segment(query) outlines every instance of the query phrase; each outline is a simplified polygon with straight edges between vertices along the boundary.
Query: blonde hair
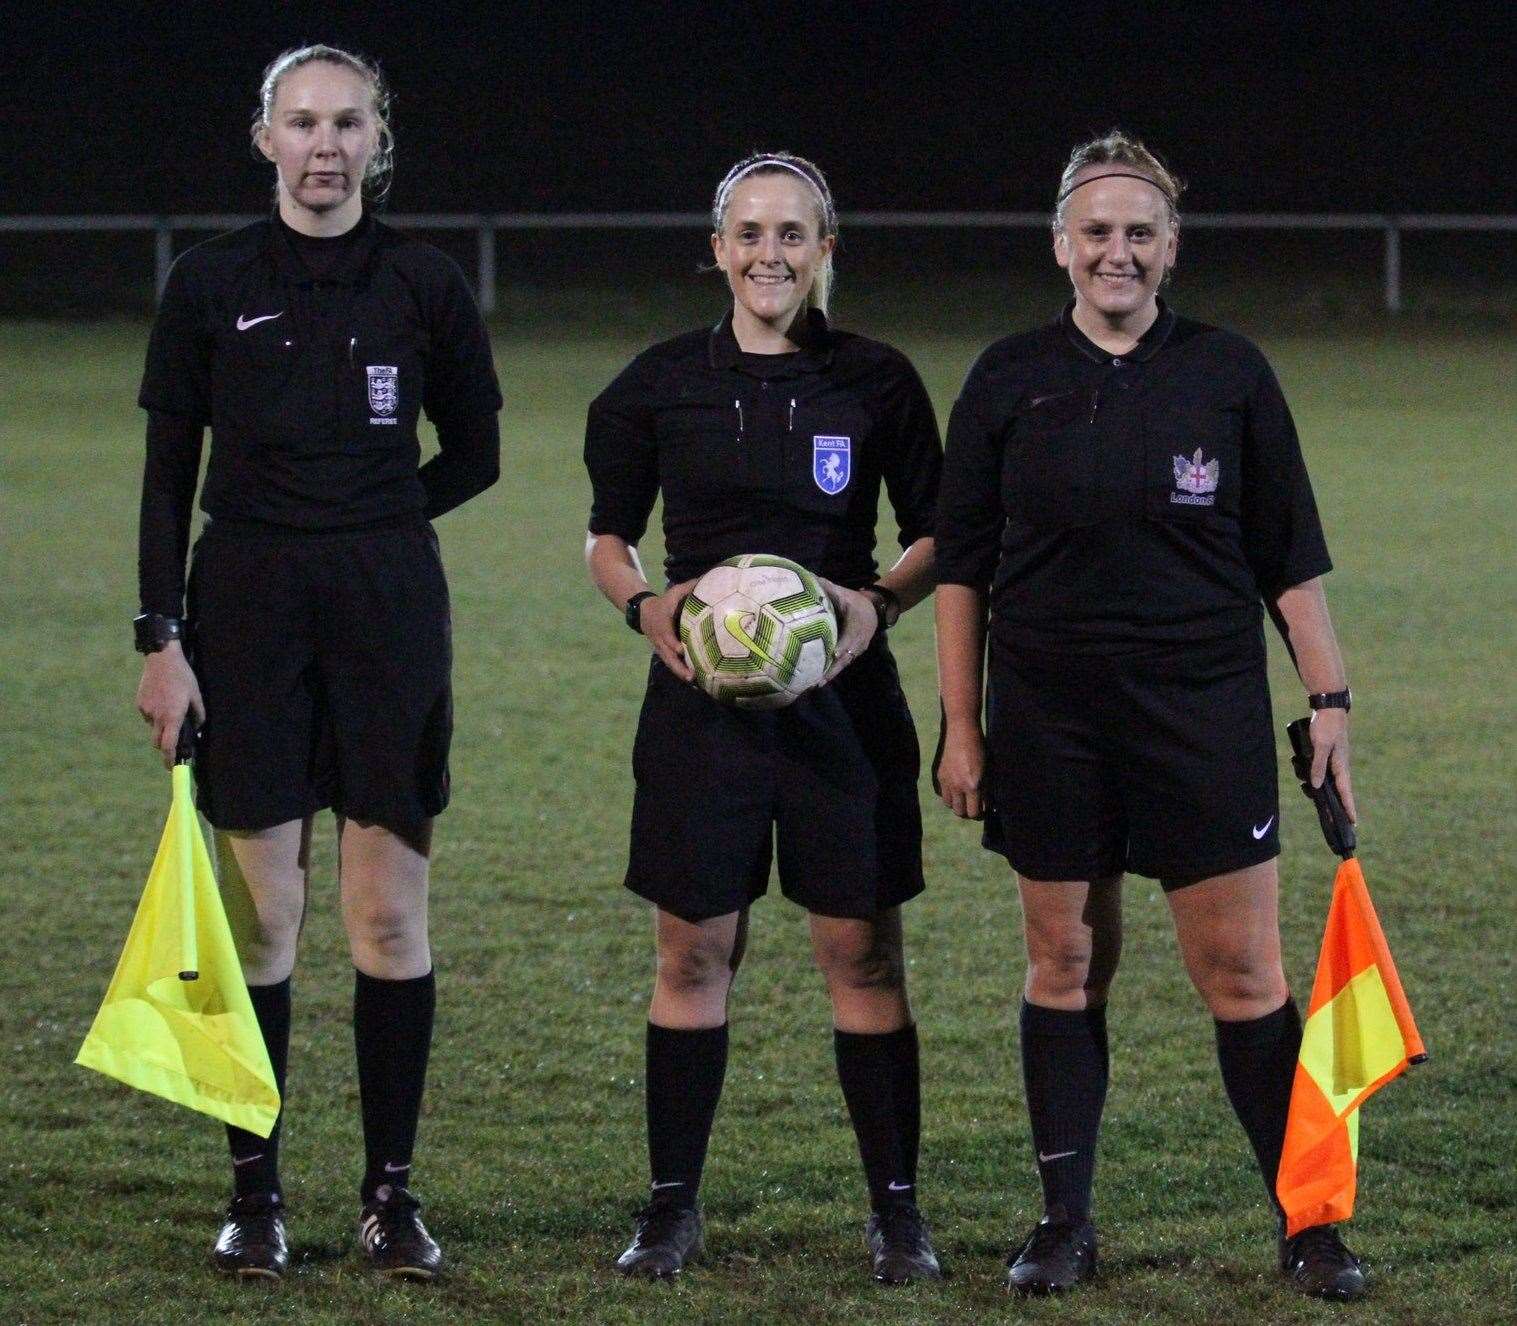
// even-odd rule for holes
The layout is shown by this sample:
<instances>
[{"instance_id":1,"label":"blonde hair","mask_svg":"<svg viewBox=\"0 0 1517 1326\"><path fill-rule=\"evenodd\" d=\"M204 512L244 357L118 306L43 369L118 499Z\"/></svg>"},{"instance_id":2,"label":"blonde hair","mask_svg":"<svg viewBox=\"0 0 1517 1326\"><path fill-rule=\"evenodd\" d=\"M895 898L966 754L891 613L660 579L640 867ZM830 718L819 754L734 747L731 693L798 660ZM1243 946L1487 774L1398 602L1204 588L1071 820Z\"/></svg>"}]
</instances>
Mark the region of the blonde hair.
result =
<instances>
[{"instance_id":1,"label":"blonde hair","mask_svg":"<svg viewBox=\"0 0 1517 1326\"><path fill-rule=\"evenodd\" d=\"M739 180L754 175L791 174L798 176L810 186L816 198L819 233L822 238L838 235L838 217L830 190L820 169L811 161L788 152L756 152L735 163L719 184L713 198L711 221L715 232L722 233L732 192ZM807 306L826 314L834 282L832 256L829 252L818 266L807 297Z\"/></svg>"},{"instance_id":2,"label":"blonde hair","mask_svg":"<svg viewBox=\"0 0 1517 1326\"><path fill-rule=\"evenodd\" d=\"M320 61L348 70L363 80L369 89L378 130L376 147L367 164L363 181L365 195L373 202L383 201L391 185L394 167L394 141L389 122L392 97L389 87L377 63L342 49L321 43L288 50L276 57L265 69L261 83L259 103L252 120L251 133L255 143L259 135L270 127L279 84L285 75L309 63Z\"/></svg>"},{"instance_id":3,"label":"blonde hair","mask_svg":"<svg viewBox=\"0 0 1517 1326\"><path fill-rule=\"evenodd\" d=\"M1062 174L1050 223L1054 233L1063 231L1067 197L1078 186L1077 178L1082 171L1093 166L1124 167L1152 183L1165 196L1171 231L1178 231L1180 224L1178 199L1185 186L1182 180L1168 169L1159 157L1138 140L1115 128L1103 136L1079 145L1072 152Z\"/></svg>"}]
</instances>

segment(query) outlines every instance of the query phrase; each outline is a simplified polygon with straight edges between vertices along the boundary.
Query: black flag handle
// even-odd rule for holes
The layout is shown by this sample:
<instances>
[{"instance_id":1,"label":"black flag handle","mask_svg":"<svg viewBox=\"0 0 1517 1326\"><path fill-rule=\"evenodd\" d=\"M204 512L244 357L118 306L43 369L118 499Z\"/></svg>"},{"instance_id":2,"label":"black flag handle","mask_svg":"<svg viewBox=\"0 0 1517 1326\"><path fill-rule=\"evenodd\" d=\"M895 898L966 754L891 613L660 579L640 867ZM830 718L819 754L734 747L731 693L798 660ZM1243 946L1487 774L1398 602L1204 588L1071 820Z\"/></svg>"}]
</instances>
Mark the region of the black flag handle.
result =
<instances>
[{"instance_id":1,"label":"black flag handle","mask_svg":"<svg viewBox=\"0 0 1517 1326\"><path fill-rule=\"evenodd\" d=\"M1310 718L1302 718L1289 723L1286 729L1292 749L1292 767L1304 793L1316 807L1321 828L1328 845L1336 854L1345 859L1354 855L1357 845L1355 829L1343 805L1330 770L1326 772L1321 787L1313 787L1310 780L1313 755L1313 748L1310 735Z\"/></svg>"},{"instance_id":2,"label":"black flag handle","mask_svg":"<svg viewBox=\"0 0 1517 1326\"><path fill-rule=\"evenodd\" d=\"M187 710L183 718L176 743L174 760L175 764L187 763L193 760L198 733L192 709Z\"/></svg>"}]
</instances>

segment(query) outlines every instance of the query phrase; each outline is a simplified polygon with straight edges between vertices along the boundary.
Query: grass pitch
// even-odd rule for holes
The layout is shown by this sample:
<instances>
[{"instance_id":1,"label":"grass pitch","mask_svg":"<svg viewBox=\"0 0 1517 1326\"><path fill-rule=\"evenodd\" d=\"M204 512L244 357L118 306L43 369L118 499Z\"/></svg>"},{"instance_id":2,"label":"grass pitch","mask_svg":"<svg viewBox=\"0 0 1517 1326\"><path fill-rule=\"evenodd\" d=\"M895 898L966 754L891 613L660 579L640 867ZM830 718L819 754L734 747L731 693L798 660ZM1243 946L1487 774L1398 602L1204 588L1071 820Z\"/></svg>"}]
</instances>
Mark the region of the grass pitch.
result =
<instances>
[{"instance_id":1,"label":"grass pitch","mask_svg":"<svg viewBox=\"0 0 1517 1326\"><path fill-rule=\"evenodd\" d=\"M415 1181L453 1268L435 1287L382 1288L364 1272L353 1237L361 1153L348 1018L351 978L336 907L330 820L318 829L317 880L298 974L284 1165L299 1270L275 1291L218 1282L207 1258L227 1180L220 1126L70 1066L124 938L166 809L168 784L131 705L138 669L129 645L141 420L133 405L144 325L0 324L0 531L0 748L4 761L0 1041L10 1064L0 1088L5 1195L0 1204L0 1319L19 1322L964 1321L980 1316L1068 1322L1318 1322L1338 1312L1297 1298L1278 1279L1262 1190L1221 1090L1206 1013L1185 982L1156 884L1129 882L1127 950L1112 1004L1113 1078L1097 1186L1104 1276L1061 1303L1007 1302L999 1287L1006 1249L1039 1212L1014 1048L1022 960L1017 903L1006 869L926 792L928 893L906 912L912 992L925 1046L924 1202L952 1280L888 1293L868 1283L861 1239L865 1194L831 1061L827 1011L798 912L774 898L760 905L734 1001L731 1068L708 1167L709 1260L674 1287L627 1285L608 1272L644 1183L641 1044L651 951L648 917L620 887L631 790L629 751L647 652L586 583L580 556L588 491L579 456L584 405L638 347L689 322L688 309L625 310L609 299L554 323L502 323L496 345L507 396L502 484L440 524L457 620L455 801L438 830L433 910L441 1008ZM1231 319L1265 343L1296 410L1337 565L1329 590L1356 692L1355 765L1366 872L1433 1059L1366 1106L1354 1245L1373 1267L1373 1299L1343 1315L1374 1322L1509 1322L1517 1292L1514 1228L1513 875L1513 444L1517 343L1511 327L1247 318ZM945 418L962 373L984 342L1057 306L1041 294L953 335L936 335L902 309L846 309L842 322L893 340L915 358ZM1286 783L1283 923L1288 971L1300 997L1308 990L1333 867L1305 801ZM935 739L930 613L908 616L895 641L925 747ZM1303 710L1299 687L1274 650L1278 723Z\"/></svg>"}]
</instances>

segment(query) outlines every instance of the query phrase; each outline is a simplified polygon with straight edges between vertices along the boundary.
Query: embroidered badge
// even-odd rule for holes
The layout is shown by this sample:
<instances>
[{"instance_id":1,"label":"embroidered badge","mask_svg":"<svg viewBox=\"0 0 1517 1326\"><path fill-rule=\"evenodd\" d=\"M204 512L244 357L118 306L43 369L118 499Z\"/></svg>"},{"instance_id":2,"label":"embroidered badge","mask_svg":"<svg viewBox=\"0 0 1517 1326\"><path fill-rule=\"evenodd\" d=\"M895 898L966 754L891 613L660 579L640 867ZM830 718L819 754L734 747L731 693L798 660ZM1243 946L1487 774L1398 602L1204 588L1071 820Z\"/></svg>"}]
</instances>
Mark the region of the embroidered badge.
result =
<instances>
[{"instance_id":1,"label":"embroidered badge","mask_svg":"<svg viewBox=\"0 0 1517 1326\"><path fill-rule=\"evenodd\" d=\"M368 399L374 415L371 419L371 424L393 424L397 422L393 417L398 408L398 366L370 365L367 367Z\"/></svg>"},{"instance_id":2,"label":"embroidered badge","mask_svg":"<svg viewBox=\"0 0 1517 1326\"><path fill-rule=\"evenodd\" d=\"M818 487L829 495L836 495L846 487L851 477L851 438L844 436L814 435L813 440L813 478Z\"/></svg>"},{"instance_id":3,"label":"embroidered badge","mask_svg":"<svg viewBox=\"0 0 1517 1326\"><path fill-rule=\"evenodd\" d=\"M1176 491L1170 494L1171 503L1196 506L1213 506L1220 475L1220 462L1216 457L1206 462L1201 448L1197 448L1191 460L1179 455L1173 458Z\"/></svg>"}]
</instances>

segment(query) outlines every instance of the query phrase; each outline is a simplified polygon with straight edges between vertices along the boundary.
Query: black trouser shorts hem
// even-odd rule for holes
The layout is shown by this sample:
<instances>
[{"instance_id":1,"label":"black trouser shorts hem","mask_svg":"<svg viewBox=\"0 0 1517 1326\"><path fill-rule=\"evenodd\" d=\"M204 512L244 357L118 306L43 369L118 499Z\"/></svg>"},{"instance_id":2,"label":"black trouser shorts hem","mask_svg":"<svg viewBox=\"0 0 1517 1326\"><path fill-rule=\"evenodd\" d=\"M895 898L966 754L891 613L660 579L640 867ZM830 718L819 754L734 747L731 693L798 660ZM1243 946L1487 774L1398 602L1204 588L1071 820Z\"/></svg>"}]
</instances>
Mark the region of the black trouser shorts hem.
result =
<instances>
[{"instance_id":1,"label":"black trouser shorts hem","mask_svg":"<svg viewBox=\"0 0 1517 1326\"><path fill-rule=\"evenodd\" d=\"M306 817L329 806L342 815L409 836L444 808L449 796L448 755L452 731L451 630L447 588L435 535L419 517L415 521L347 531L217 531L214 522L197 545L189 579L190 653L207 711L194 760L199 806L214 827L249 832Z\"/></svg>"},{"instance_id":2,"label":"black trouser shorts hem","mask_svg":"<svg viewBox=\"0 0 1517 1326\"><path fill-rule=\"evenodd\" d=\"M725 707L676 677L653 659L632 755L636 784L625 887L681 919L697 921L741 911L766 892L772 864L777 864L782 895L816 915L868 919L923 892L917 737L888 646L881 640L826 688L810 692L783 710L756 712Z\"/></svg>"},{"instance_id":3,"label":"black trouser shorts hem","mask_svg":"<svg viewBox=\"0 0 1517 1326\"><path fill-rule=\"evenodd\" d=\"M1262 635L1255 629L1243 635L1125 655L1052 655L993 643L989 668L986 787L991 801L981 842L1004 856L1020 874L1036 879L1086 880L1129 872L1180 884L1244 868L1279 855L1278 771Z\"/></svg>"}]
</instances>

